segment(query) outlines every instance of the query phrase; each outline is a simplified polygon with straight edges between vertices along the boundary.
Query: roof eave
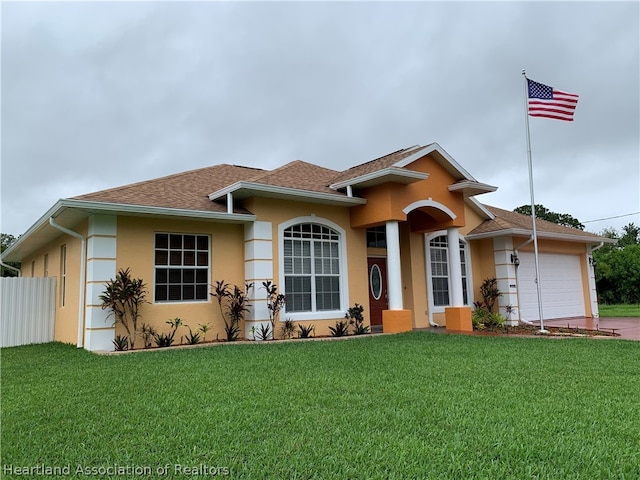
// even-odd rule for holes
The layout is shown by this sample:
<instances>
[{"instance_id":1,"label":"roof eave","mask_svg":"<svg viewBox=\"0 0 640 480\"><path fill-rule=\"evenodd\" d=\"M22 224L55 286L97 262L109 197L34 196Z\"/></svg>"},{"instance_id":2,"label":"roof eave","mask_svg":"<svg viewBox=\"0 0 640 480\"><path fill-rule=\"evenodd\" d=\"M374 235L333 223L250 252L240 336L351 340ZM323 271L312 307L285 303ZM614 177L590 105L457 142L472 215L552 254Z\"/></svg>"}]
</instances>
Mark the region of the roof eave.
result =
<instances>
[{"instance_id":1,"label":"roof eave","mask_svg":"<svg viewBox=\"0 0 640 480\"><path fill-rule=\"evenodd\" d=\"M479 182L465 180L460 182L449 185L448 190L451 192L462 192L464 196L469 197L482 194L495 192L499 188L497 187Z\"/></svg>"},{"instance_id":2,"label":"roof eave","mask_svg":"<svg viewBox=\"0 0 640 480\"><path fill-rule=\"evenodd\" d=\"M413 171L398 167L393 166L388 168L380 170L346 180L330 185L331 189L337 190L351 186L352 187L364 188L377 185L383 183L391 182L404 184L408 184L429 178L429 173Z\"/></svg>"},{"instance_id":3,"label":"roof eave","mask_svg":"<svg viewBox=\"0 0 640 480\"><path fill-rule=\"evenodd\" d=\"M556 232L542 232L537 230L537 239L558 240L579 243L595 244L601 242L610 243L614 243L617 241L603 237L595 237L580 235L558 233ZM533 234L531 230L515 228L510 229L506 229L467 235L466 238L470 240L483 239L507 236L518 236L529 237Z\"/></svg>"},{"instance_id":4,"label":"roof eave","mask_svg":"<svg viewBox=\"0 0 640 480\"><path fill-rule=\"evenodd\" d=\"M2 261L20 261L34 249L25 248L36 233L50 228L49 219L58 217L67 210L73 210L79 214L73 216L78 221L88 217L92 214L111 214L129 216L145 216L171 218L187 218L197 220L213 220L223 223L243 223L255 221L256 216L252 214L241 214L172 208L104 202L70 199L60 199L37 221L2 254ZM52 235L59 236L60 232L56 230ZM64 225L71 228L75 225Z\"/></svg>"},{"instance_id":5,"label":"roof eave","mask_svg":"<svg viewBox=\"0 0 640 480\"><path fill-rule=\"evenodd\" d=\"M495 218L495 215L481 203L476 199L472 197L466 197L465 199L474 211L481 216L485 216L487 219L492 220Z\"/></svg>"},{"instance_id":6,"label":"roof eave","mask_svg":"<svg viewBox=\"0 0 640 480\"><path fill-rule=\"evenodd\" d=\"M363 198L345 196L338 194L318 192L309 190L269 185L251 182L236 182L236 183L215 192L209 195L209 200L217 200L225 197L230 193L237 199L249 198L253 196L270 198L285 199L298 199L306 202L345 206L353 206L366 204L367 200Z\"/></svg>"}]
</instances>

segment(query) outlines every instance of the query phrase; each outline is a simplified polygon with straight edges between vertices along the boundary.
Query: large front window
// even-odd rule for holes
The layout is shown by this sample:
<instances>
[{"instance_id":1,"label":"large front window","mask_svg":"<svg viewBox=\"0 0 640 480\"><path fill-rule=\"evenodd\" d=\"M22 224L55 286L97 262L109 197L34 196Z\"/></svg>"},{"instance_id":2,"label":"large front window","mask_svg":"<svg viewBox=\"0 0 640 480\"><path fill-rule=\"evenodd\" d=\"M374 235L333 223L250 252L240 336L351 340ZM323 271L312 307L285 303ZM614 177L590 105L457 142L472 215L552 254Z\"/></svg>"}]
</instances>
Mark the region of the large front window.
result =
<instances>
[{"instance_id":1,"label":"large front window","mask_svg":"<svg viewBox=\"0 0 640 480\"><path fill-rule=\"evenodd\" d=\"M446 234L430 239L429 244L430 274L431 278L431 290L434 307L450 306L450 285L448 255L448 243ZM466 244L460 239L460 254L463 296L463 303L468 306L468 276Z\"/></svg>"},{"instance_id":2,"label":"large front window","mask_svg":"<svg viewBox=\"0 0 640 480\"><path fill-rule=\"evenodd\" d=\"M340 234L331 228L323 225L312 223L301 223L286 228L283 233L284 250L283 252L286 305L286 312L310 312L339 310L341 306L340 277Z\"/></svg>"},{"instance_id":3,"label":"large front window","mask_svg":"<svg viewBox=\"0 0 640 480\"><path fill-rule=\"evenodd\" d=\"M155 292L154 297L157 302L207 301L208 297L209 261L209 235L162 233L156 233L155 238Z\"/></svg>"}]
</instances>

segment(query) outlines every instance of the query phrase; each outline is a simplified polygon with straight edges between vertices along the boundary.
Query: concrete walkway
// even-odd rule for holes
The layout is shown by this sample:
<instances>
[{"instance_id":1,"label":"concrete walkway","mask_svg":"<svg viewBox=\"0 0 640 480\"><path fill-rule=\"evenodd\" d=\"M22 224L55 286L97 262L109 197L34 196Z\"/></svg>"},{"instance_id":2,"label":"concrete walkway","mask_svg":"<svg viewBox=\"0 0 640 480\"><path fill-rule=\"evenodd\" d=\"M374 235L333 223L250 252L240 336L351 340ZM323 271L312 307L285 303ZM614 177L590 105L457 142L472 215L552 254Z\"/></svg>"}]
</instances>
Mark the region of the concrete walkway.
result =
<instances>
[{"instance_id":1,"label":"concrete walkway","mask_svg":"<svg viewBox=\"0 0 640 480\"><path fill-rule=\"evenodd\" d=\"M640 318L632 317L604 318L595 318L575 317L571 318L545 320L544 323L545 326L576 328L583 328L591 330L600 330L617 333L621 336L616 338L634 340L640 340ZM534 324L539 326L539 322L535 321Z\"/></svg>"}]
</instances>

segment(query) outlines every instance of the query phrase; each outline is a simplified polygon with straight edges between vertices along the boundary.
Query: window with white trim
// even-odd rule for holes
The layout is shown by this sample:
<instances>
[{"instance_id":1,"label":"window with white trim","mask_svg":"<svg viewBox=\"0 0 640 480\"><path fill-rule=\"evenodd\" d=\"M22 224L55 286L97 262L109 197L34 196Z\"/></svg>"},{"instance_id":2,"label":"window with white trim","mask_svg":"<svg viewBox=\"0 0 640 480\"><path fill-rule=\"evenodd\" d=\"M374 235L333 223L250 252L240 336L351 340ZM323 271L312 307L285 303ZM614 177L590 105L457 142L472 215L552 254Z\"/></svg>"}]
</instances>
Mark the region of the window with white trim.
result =
<instances>
[{"instance_id":1,"label":"window with white trim","mask_svg":"<svg viewBox=\"0 0 640 480\"><path fill-rule=\"evenodd\" d=\"M429 240L429 254L432 298L434 307L450 306L450 283L448 257L448 241L446 235L441 235ZM466 244L460 239L460 254L463 296L463 301L464 305L469 305L468 288L468 270Z\"/></svg>"},{"instance_id":2,"label":"window with white trim","mask_svg":"<svg viewBox=\"0 0 640 480\"><path fill-rule=\"evenodd\" d=\"M283 260L286 303L286 313L303 312L335 311L341 309L340 260L340 234L332 228L317 223L302 223L290 226L283 231Z\"/></svg>"},{"instance_id":3,"label":"window with white trim","mask_svg":"<svg viewBox=\"0 0 640 480\"><path fill-rule=\"evenodd\" d=\"M154 297L155 302L175 302L204 301L208 300L210 246L210 237L206 235L166 233L155 233L155 274Z\"/></svg>"}]
</instances>

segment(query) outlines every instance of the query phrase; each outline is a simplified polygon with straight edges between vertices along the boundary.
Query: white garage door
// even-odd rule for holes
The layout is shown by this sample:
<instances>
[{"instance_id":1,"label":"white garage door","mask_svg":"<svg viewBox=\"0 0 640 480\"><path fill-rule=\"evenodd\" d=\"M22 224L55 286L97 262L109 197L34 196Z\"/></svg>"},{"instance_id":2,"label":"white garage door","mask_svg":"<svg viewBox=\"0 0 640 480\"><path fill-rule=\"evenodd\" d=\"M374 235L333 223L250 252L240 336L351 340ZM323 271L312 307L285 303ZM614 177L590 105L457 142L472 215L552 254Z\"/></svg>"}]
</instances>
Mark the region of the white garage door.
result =
<instances>
[{"instance_id":1,"label":"white garage door","mask_svg":"<svg viewBox=\"0 0 640 480\"><path fill-rule=\"evenodd\" d=\"M584 296L581 271L580 258L576 255L539 253L539 264L541 283L543 314L545 319L585 316ZM539 320L534 255L533 253L521 253L518 271L518 281L521 318L530 321Z\"/></svg>"}]
</instances>

